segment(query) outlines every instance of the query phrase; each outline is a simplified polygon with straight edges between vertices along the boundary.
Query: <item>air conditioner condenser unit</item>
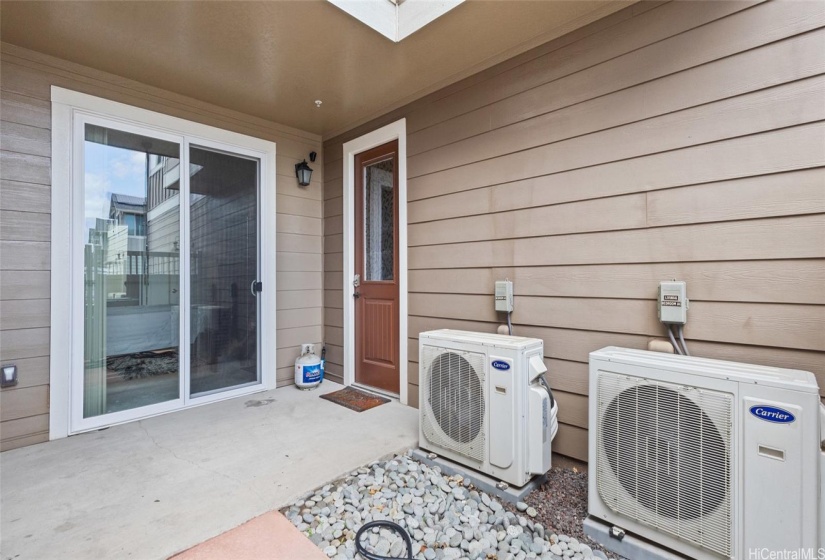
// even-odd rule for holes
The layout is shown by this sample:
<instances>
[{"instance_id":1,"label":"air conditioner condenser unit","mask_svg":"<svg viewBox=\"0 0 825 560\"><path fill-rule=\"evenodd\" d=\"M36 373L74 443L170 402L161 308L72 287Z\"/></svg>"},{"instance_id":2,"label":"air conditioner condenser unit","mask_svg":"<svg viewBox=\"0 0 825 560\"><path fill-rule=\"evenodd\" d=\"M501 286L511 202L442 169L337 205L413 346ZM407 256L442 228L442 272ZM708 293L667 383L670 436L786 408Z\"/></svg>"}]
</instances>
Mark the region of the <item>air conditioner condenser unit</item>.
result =
<instances>
[{"instance_id":1,"label":"air conditioner condenser unit","mask_svg":"<svg viewBox=\"0 0 825 560\"><path fill-rule=\"evenodd\" d=\"M543 361L543 341L538 339L451 330L437 330L419 334L419 379L420 447L455 462L521 488L534 476L546 473L551 467L551 442L557 430L557 407L543 378L546 368Z\"/></svg>"},{"instance_id":2,"label":"air conditioner condenser unit","mask_svg":"<svg viewBox=\"0 0 825 560\"><path fill-rule=\"evenodd\" d=\"M610 347L590 353L589 427L589 523L600 522L697 560L757 558L764 551L807 551L816 555L821 542L822 527L820 425L823 417L816 380L809 372Z\"/></svg>"}]
</instances>

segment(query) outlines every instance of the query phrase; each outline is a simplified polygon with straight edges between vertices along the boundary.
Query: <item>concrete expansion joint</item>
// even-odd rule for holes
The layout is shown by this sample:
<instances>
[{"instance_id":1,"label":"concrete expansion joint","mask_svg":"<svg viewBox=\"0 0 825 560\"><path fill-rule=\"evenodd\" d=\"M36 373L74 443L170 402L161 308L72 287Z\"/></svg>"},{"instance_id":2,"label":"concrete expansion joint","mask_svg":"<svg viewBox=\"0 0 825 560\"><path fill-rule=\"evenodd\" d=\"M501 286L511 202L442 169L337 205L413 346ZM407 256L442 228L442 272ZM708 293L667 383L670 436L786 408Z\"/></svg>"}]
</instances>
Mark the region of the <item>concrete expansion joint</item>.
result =
<instances>
[{"instance_id":1,"label":"concrete expansion joint","mask_svg":"<svg viewBox=\"0 0 825 560\"><path fill-rule=\"evenodd\" d=\"M145 434L150 441L159 449L168 453L176 459L200 470L204 472L219 476L229 480L233 482L240 487L243 487L257 495L252 489L239 480L225 473L204 467L204 466L184 457L179 456L173 449L162 445L150 434L143 421L138 420L137 424Z\"/></svg>"}]
</instances>

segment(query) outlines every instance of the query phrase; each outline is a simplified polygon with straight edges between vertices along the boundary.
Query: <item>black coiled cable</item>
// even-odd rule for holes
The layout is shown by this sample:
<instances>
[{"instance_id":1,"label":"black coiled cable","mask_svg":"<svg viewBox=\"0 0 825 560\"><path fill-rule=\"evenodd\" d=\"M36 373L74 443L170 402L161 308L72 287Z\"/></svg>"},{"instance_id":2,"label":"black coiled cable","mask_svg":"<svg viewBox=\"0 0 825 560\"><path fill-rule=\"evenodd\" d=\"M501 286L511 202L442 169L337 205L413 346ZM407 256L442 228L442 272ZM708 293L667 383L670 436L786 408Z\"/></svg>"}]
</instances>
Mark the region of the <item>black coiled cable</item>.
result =
<instances>
[{"instance_id":1,"label":"black coiled cable","mask_svg":"<svg viewBox=\"0 0 825 560\"><path fill-rule=\"evenodd\" d=\"M554 396L550 387L544 375L539 376L540 383L544 386L549 396L550 402L551 411L555 404Z\"/></svg>"},{"instance_id":2,"label":"black coiled cable","mask_svg":"<svg viewBox=\"0 0 825 560\"><path fill-rule=\"evenodd\" d=\"M357 532L355 538L356 551L366 560L413 560L412 549L412 543L408 532L402 527L396 523L389 521L379 520L364 524ZM361 543L361 536L369 529L383 527L391 530L401 535L406 545L407 556L403 557L387 557L368 552Z\"/></svg>"}]
</instances>

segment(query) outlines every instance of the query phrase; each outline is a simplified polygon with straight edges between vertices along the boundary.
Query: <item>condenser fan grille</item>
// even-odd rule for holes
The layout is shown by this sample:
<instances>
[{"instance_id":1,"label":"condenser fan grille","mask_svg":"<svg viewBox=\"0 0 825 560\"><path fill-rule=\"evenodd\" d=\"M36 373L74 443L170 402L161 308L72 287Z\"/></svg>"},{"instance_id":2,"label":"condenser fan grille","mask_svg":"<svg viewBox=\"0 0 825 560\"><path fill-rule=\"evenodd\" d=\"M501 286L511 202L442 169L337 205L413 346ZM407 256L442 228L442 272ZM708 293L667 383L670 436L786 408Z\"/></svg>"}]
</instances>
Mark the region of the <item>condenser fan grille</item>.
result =
<instances>
[{"instance_id":1,"label":"condenser fan grille","mask_svg":"<svg viewBox=\"0 0 825 560\"><path fill-rule=\"evenodd\" d=\"M423 392L426 402L420 404L426 407L422 425L423 432L428 441L481 462L484 456L485 383L484 366L486 357L482 354L449 350L425 345L421 355Z\"/></svg>"},{"instance_id":2,"label":"condenser fan grille","mask_svg":"<svg viewBox=\"0 0 825 560\"><path fill-rule=\"evenodd\" d=\"M686 540L693 544L729 556L731 549L731 479L730 452L732 433L732 398L730 394L609 373L600 372L598 380L598 404L600 432L597 439L599 456L597 475L599 493L603 501L616 512Z\"/></svg>"}]
</instances>

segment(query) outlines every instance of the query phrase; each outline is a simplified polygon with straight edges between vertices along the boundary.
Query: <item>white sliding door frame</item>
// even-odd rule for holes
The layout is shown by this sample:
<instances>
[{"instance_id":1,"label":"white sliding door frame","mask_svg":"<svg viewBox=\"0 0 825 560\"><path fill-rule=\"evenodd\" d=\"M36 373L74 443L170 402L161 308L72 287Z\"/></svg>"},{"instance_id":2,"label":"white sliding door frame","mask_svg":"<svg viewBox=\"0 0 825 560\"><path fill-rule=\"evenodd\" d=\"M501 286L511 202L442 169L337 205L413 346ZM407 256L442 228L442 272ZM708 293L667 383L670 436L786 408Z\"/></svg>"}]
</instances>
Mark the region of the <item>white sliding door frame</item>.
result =
<instances>
[{"instance_id":1,"label":"white sliding door frame","mask_svg":"<svg viewBox=\"0 0 825 560\"><path fill-rule=\"evenodd\" d=\"M261 328L257 329L257 347L259 370L259 378L258 382L241 385L234 389L226 390L221 389L191 396L190 376L184 376L184 394L187 406L194 404L204 404L250 393L250 389L264 383L264 353L268 364L276 364L274 340L276 308L275 301L275 258L265 258L266 253L263 249L265 235L271 235L271 246L267 246L271 255L275 255L275 196L274 183L269 197L264 201L263 176L262 169L263 163L261 152L234 145L230 145L205 138L188 136L183 140L188 161L191 147L202 148L235 156L242 156L259 161L257 220L259 227L259 235L257 247L258 279L263 282L264 290L257 294L258 316ZM189 279L191 260L188 249L191 248L189 206L188 202L183 212L186 225L185 240L187 247L187 257L181 268L181 275ZM264 231L270 220L265 218L264 208L269 208L271 204L272 231ZM182 340L190 341L191 335L191 320L184 321L185 336ZM263 338L264 328L271 329L273 346L269 347L263 342L271 340ZM191 291L187 284L185 294L185 309L191 309ZM185 372L191 370L191 352L186 352ZM271 388L275 388L275 375L270 375ZM272 291L267 289L267 281L273 287ZM272 265L272 271L266 271L267 265ZM265 313L271 303L271 312ZM247 285L238 289L250 289Z\"/></svg>"},{"instance_id":2,"label":"white sliding door frame","mask_svg":"<svg viewBox=\"0 0 825 560\"><path fill-rule=\"evenodd\" d=\"M276 385L276 170L276 145L271 142L53 86L52 91L52 190L51 269L50 439L57 439L72 434L260 391L274 389ZM259 233L258 256L259 278L265 289L259 293L258 358L259 382L220 392L188 397L188 343L189 323L185 305L189 300L189 173L181 172L180 213L181 242L180 269L181 306L180 337L180 390L178 399L125 411L88 418L82 418L84 330L83 250L84 196L84 127L87 122L170 141L180 144L180 170L189 170L189 144L259 160L258 201Z\"/></svg>"},{"instance_id":3,"label":"white sliding door frame","mask_svg":"<svg viewBox=\"0 0 825 560\"><path fill-rule=\"evenodd\" d=\"M87 124L108 128L165 141L176 143L181 151L179 157L181 169L188 168L187 159L183 153L183 136L168 133L79 111L75 111L73 118L72 182L73 198L69 212L72 218L70 237L71 270L70 285L74 287L70 293L71 307L71 358L69 364L71 383L70 412L70 433L77 433L133 420L137 418L159 414L182 408L185 404L183 389L183 354L183 325L185 321L180 320L178 325L180 345L179 352L178 398L141 407L84 418L84 348L85 328L84 313L85 297L84 282L85 178L85 129ZM181 242L180 263L187 258L187 248L183 243L183 233L187 227L178 208L179 220L178 224ZM188 287L184 285L181 265L178 279L182 297ZM187 189L182 176L179 198L181 204Z\"/></svg>"},{"instance_id":4,"label":"white sliding door frame","mask_svg":"<svg viewBox=\"0 0 825 560\"><path fill-rule=\"evenodd\" d=\"M402 404L408 404L408 292L407 275L408 271L407 256L407 172L406 149L406 119L401 119L343 144L343 259L344 361L343 368L344 384L348 386L355 383L355 310L353 281L355 273L355 156L360 153L395 140L398 141L398 183L399 287L399 399Z\"/></svg>"}]
</instances>

